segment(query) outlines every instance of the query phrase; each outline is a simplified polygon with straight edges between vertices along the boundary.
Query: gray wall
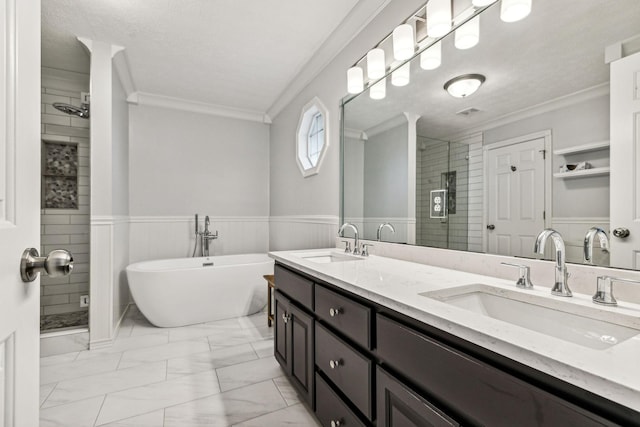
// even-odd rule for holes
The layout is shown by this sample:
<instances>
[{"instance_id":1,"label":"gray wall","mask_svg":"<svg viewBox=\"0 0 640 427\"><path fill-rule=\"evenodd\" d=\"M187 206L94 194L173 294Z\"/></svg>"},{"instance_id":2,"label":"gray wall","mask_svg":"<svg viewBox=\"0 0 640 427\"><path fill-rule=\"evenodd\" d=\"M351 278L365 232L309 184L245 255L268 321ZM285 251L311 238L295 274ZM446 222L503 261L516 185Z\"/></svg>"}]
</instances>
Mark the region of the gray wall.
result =
<instances>
[{"instance_id":1,"label":"gray wall","mask_svg":"<svg viewBox=\"0 0 640 427\"><path fill-rule=\"evenodd\" d=\"M346 71L356 61L390 32L413 11L423 4L422 0L396 0L390 3L324 68L285 108L273 118L270 135L270 196L271 200L270 209L272 217L309 216L332 216L334 224L324 224L308 222L298 228L293 228L285 221L280 222L278 228L270 227L270 249L288 249L304 243L296 236L302 228L312 237L314 247L333 246L339 211L340 174L339 169L339 148L340 134L339 109L340 101L346 94ZM302 107L315 96L318 97L329 110L329 121L330 131L328 135L330 143L320 174L304 179L295 163L295 132ZM378 1L382 5L388 2ZM326 229L334 232L322 231Z\"/></svg>"},{"instance_id":2,"label":"gray wall","mask_svg":"<svg viewBox=\"0 0 640 427\"><path fill-rule=\"evenodd\" d=\"M505 125L484 132L484 145L548 129L552 131L553 150L609 139L609 96L606 95ZM609 176L574 179L553 179L553 217L609 217ZM595 166L609 166L609 154L608 149L596 152L587 153L566 158L562 156L553 156L553 172L557 172L560 165L569 162L589 161ZM599 203L594 201L604 201Z\"/></svg>"},{"instance_id":3,"label":"gray wall","mask_svg":"<svg viewBox=\"0 0 640 427\"><path fill-rule=\"evenodd\" d=\"M405 123L401 125L369 137L365 144L364 157L364 211L367 217L382 218L408 218L408 127Z\"/></svg>"},{"instance_id":4,"label":"gray wall","mask_svg":"<svg viewBox=\"0 0 640 427\"><path fill-rule=\"evenodd\" d=\"M197 212L213 216L267 216L269 211L269 127L265 124L182 111L146 106L130 106L130 212L132 216L189 215ZM295 166L295 146L291 145L289 154Z\"/></svg>"}]
</instances>

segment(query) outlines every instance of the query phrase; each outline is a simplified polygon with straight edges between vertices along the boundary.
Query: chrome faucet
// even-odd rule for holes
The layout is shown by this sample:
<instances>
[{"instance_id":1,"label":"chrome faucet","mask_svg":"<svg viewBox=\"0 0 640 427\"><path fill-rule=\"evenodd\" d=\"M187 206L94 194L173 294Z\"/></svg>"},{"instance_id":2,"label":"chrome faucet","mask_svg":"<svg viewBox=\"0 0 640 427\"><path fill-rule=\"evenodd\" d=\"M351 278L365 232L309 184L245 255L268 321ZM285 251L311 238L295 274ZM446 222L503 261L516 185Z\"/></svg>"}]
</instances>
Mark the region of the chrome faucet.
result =
<instances>
[{"instance_id":1,"label":"chrome faucet","mask_svg":"<svg viewBox=\"0 0 640 427\"><path fill-rule=\"evenodd\" d=\"M201 245L202 257L207 257L211 255L209 253L210 249L210 242L218 238L218 231L215 232L215 234L210 232L209 228L210 222L209 216L205 216L204 231L200 233L201 241Z\"/></svg>"},{"instance_id":2,"label":"chrome faucet","mask_svg":"<svg viewBox=\"0 0 640 427\"><path fill-rule=\"evenodd\" d=\"M555 282L551 292L554 295L567 297L571 297L572 293L568 286L568 275L565 263L565 245L560 233L552 229L544 229L537 237L534 247L534 252L540 254L544 254L544 250L547 239L551 237L555 246L556 254Z\"/></svg>"},{"instance_id":3,"label":"chrome faucet","mask_svg":"<svg viewBox=\"0 0 640 427\"><path fill-rule=\"evenodd\" d=\"M588 230L585 236L584 241L584 263L588 264L593 265L593 243L597 235L599 237L600 245L601 249L605 252L609 252L609 240L607 235L605 231L598 227L593 227Z\"/></svg>"},{"instance_id":4,"label":"chrome faucet","mask_svg":"<svg viewBox=\"0 0 640 427\"><path fill-rule=\"evenodd\" d=\"M381 241L381 233L383 228L388 228L392 231L391 232L395 234L395 229L392 224L388 223L384 223L380 224L377 230L377 241Z\"/></svg>"},{"instance_id":5,"label":"chrome faucet","mask_svg":"<svg viewBox=\"0 0 640 427\"><path fill-rule=\"evenodd\" d=\"M344 237L343 233L345 228L350 227L354 232L355 237L353 238L355 239L354 244L354 248L352 253L355 255L359 255L360 254L359 245L359 235L357 227L353 224L352 223L346 222L340 228L338 232L338 236L340 237Z\"/></svg>"}]
</instances>

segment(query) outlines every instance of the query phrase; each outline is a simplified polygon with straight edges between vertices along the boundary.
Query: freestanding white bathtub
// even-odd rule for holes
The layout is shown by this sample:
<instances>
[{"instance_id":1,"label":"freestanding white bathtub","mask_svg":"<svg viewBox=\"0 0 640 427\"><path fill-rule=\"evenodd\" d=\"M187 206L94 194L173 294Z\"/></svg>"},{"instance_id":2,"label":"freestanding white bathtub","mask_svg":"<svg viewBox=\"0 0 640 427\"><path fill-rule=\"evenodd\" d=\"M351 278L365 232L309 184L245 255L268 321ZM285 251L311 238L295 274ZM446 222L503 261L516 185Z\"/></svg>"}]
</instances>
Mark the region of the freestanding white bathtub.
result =
<instances>
[{"instance_id":1,"label":"freestanding white bathtub","mask_svg":"<svg viewBox=\"0 0 640 427\"><path fill-rule=\"evenodd\" d=\"M267 299L267 287L263 275L273 274L274 261L264 254L235 255L146 261L129 265L126 269L130 290L137 307L153 325L160 327L174 327L254 314L265 306Z\"/></svg>"}]
</instances>

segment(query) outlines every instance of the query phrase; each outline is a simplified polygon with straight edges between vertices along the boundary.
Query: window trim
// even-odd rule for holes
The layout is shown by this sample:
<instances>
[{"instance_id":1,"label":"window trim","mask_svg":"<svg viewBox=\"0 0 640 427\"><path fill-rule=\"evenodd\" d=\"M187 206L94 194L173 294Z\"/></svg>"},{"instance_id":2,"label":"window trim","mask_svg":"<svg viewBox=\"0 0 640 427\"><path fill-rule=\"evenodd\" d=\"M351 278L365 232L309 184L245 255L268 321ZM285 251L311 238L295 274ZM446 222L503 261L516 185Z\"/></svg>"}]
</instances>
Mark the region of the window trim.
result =
<instances>
[{"instance_id":1,"label":"window trim","mask_svg":"<svg viewBox=\"0 0 640 427\"><path fill-rule=\"evenodd\" d=\"M315 96L311 101L304 105L301 111L296 134L296 162L304 178L318 174L329 146L329 115L328 111L322 102ZM322 114L324 127L323 134L323 145L318 155L318 159L315 166L311 162L308 156L309 136L312 124L318 114Z\"/></svg>"}]
</instances>

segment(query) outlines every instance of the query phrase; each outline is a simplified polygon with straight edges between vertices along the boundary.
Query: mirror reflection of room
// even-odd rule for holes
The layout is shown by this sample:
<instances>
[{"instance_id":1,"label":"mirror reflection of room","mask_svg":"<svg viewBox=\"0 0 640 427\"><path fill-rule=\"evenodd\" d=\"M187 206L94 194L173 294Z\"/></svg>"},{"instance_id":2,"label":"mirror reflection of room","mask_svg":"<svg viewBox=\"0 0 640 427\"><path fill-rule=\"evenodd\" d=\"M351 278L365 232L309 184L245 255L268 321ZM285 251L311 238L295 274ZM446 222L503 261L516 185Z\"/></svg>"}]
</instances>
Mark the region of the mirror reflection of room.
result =
<instances>
[{"instance_id":1,"label":"mirror reflection of room","mask_svg":"<svg viewBox=\"0 0 640 427\"><path fill-rule=\"evenodd\" d=\"M370 86L386 85L384 95L370 89L344 100L344 162L343 199L344 219L359 225L365 239L377 239L377 226L389 221L398 232L382 236L384 241L531 258L537 233L548 227L560 231L565 241L567 262L633 268L624 239L616 237L628 227L615 214L629 209L619 204L629 197L609 190L621 171L612 146L612 93L621 81L610 69L610 63L619 57L640 51L640 8L635 1L585 3L575 0L560 2L538 2L526 19L508 24L500 19L500 7L489 7L458 21L463 24L437 44L425 34L420 10L406 22L414 26L419 48L418 54L405 64L394 63L391 39L384 41L377 47L384 51L391 77ZM464 28L478 25L478 41L471 48L461 49L457 39ZM597 238L589 240L593 257L585 261L586 237L593 227L605 231L609 245ZM455 93L456 87L467 78L473 79L475 93ZM464 2L453 2L454 13L465 14ZM369 59L365 55L356 65L366 69ZM394 76L401 70L405 78L400 85ZM543 258L554 258L550 246Z\"/></svg>"}]
</instances>

